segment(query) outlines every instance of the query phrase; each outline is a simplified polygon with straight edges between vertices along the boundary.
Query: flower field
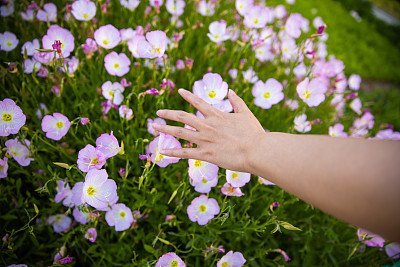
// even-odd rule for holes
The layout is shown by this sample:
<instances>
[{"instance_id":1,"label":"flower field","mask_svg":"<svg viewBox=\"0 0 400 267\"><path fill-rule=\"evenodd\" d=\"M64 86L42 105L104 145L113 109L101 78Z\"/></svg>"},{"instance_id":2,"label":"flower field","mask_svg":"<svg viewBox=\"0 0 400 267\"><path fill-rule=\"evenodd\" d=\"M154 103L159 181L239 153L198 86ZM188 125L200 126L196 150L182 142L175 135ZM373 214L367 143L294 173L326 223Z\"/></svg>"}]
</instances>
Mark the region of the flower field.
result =
<instances>
[{"instance_id":1,"label":"flower field","mask_svg":"<svg viewBox=\"0 0 400 267\"><path fill-rule=\"evenodd\" d=\"M152 123L183 126L158 117L156 112L161 109L183 110L201 118L205 117L179 95L178 89L182 88L192 92L218 110L229 113L234 110L226 96L231 89L245 101L267 132L329 135L333 138L366 138L400 140L400 132L385 121L377 121L359 93L362 77L356 73L346 74L344 62L328 54L329 26L317 15L311 21L293 10L294 0L269 2L252 0L221 1L213 0L182 0L24 1L2 0L1 4L0 59L0 233L2 240L0 259L1 266L306 266L392 266L399 257L400 245L335 219L269 182L268 178L221 168L213 164L195 159L182 159L164 156L162 149L197 146L193 143L156 131Z\"/></svg>"}]
</instances>

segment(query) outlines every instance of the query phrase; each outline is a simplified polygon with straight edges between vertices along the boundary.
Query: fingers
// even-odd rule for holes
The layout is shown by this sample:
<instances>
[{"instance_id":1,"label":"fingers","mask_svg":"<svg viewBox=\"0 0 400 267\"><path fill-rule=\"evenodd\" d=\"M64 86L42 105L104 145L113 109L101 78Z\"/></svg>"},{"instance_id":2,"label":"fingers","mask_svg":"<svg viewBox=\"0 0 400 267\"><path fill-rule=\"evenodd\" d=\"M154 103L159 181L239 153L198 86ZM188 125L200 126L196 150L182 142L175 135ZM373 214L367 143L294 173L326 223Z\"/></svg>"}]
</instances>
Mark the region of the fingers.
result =
<instances>
[{"instance_id":1,"label":"fingers","mask_svg":"<svg viewBox=\"0 0 400 267\"><path fill-rule=\"evenodd\" d=\"M196 96L190 92L186 90L182 89L179 89L178 91L181 96L188 102L192 105L204 115L206 117L215 114L216 109L202 99Z\"/></svg>"},{"instance_id":2,"label":"fingers","mask_svg":"<svg viewBox=\"0 0 400 267\"><path fill-rule=\"evenodd\" d=\"M199 132L198 132L180 127L173 126L155 123L152 124L153 128L158 131L167 134L189 141L193 143L197 143L198 139Z\"/></svg>"},{"instance_id":3,"label":"fingers","mask_svg":"<svg viewBox=\"0 0 400 267\"><path fill-rule=\"evenodd\" d=\"M187 159L193 159L204 160L201 153L198 148L181 148L179 149L163 149L159 151L159 153L166 156L182 158Z\"/></svg>"},{"instance_id":4,"label":"fingers","mask_svg":"<svg viewBox=\"0 0 400 267\"><path fill-rule=\"evenodd\" d=\"M177 110L158 110L157 113L158 116L163 118L183 123L188 125L196 129L200 129L198 128L201 127L201 119L192 114L183 111Z\"/></svg>"},{"instance_id":5,"label":"fingers","mask_svg":"<svg viewBox=\"0 0 400 267\"><path fill-rule=\"evenodd\" d=\"M235 112L235 113L239 113L249 111L248 107L247 106L243 100L238 96L237 95L233 90L229 89L228 96L230 102Z\"/></svg>"}]
</instances>

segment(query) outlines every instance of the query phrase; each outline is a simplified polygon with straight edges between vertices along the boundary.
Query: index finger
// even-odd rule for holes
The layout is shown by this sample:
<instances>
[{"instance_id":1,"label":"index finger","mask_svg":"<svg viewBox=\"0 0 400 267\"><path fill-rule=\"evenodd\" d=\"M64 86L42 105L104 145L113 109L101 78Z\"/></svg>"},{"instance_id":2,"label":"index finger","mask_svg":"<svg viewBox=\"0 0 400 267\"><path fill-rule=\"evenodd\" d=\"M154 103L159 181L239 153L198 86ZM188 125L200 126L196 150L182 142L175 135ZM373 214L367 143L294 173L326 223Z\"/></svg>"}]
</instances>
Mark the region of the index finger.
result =
<instances>
[{"instance_id":1,"label":"index finger","mask_svg":"<svg viewBox=\"0 0 400 267\"><path fill-rule=\"evenodd\" d=\"M199 97L188 91L184 89L179 89L178 92L184 99L192 105L206 117L207 117L214 114L218 110L212 106Z\"/></svg>"}]
</instances>

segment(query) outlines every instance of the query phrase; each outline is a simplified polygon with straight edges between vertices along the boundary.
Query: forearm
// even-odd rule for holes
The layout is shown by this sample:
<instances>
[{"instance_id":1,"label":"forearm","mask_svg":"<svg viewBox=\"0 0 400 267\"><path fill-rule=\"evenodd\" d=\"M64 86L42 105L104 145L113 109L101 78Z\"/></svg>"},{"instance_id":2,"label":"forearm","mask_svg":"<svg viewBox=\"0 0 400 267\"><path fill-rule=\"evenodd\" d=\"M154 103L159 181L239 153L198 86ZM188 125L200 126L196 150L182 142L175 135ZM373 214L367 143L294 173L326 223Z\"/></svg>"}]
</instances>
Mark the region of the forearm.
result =
<instances>
[{"instance_id":1,"label":"forearm","mask_svg":"<svg viewBox=\"0 0 400 267\"><path fill-rule=\"evenodd\" d=\"M257 140L249 151L248 162L249 172L267 179L307 202L327 212L352 224L371 230L391 240L400 241L400 192L400 143L393 141L369 140L350 138L335 138L326 136L308 135L295 135L280 133L266 133Z\"/></svg>"}]
</instances>

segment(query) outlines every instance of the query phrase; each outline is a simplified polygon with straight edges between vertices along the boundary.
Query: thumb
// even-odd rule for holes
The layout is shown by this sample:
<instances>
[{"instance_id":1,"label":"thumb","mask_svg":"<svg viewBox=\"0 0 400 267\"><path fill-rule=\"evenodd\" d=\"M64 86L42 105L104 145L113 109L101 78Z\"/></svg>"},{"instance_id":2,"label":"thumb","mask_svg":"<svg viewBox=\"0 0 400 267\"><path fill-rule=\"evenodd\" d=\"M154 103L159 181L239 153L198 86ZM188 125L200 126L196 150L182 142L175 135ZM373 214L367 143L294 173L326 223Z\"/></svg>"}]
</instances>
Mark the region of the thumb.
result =
<instances>
[{"instance_id":1,"label":"thumb","mask_svg":"<svg viewBox=\"0 0 400 267\"><path fill-rule=\"evenodd\" d=\"M230 102L235 112L236 113L240 113L248 111L250 111L245 103L233 90L229 89L228 96Z\"/></svg>"}]
</instances>

